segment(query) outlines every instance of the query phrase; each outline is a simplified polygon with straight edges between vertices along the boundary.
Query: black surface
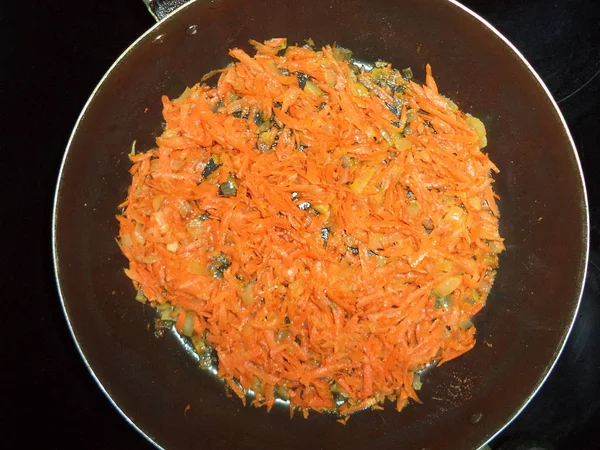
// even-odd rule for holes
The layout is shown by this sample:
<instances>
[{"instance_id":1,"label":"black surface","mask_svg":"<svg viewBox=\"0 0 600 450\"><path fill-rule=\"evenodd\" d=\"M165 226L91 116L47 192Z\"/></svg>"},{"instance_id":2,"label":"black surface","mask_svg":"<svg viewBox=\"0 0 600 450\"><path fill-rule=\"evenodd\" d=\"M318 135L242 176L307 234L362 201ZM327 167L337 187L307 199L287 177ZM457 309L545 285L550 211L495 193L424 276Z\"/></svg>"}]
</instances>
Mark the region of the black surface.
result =
<instances>
[{"instance_id":1,"label":"black surface","mask_svg":"<svg viewBox=\"0 0 600 450\"><path fill-rule=\"evenodd\" d=\"M0 414L5 449L18 445L60 448L67 441L85 448L148 448L148 444L123 420L95 384L78 355L66 325L55 288L50 245L50 221L53 192L60 161L73 124L93 87L120 52L153 22L140 0L107 0L103 2L54 0L2 5L0 12L0 97L2 101L0 123L4 124L0 148L5 170L1 177L4 209L0 224L5 245L1 298L4 312L1 383L3 407ZM600 24L593 12L592 0L466 2L497 26L531 61L557 98L577 144L587 180L592 222L592 252L588 280L576 326L560 361L544 387L522 415L492 444L492 448L594 449L600 447L600 415L597 381L600 377L600 352L597 326L600 313L600 244L598 222L600 218L600 183L593 178L598 164L600 76Z\"/></svg>"},{"instance_id":2,"label":"black surface","mask_svg":"<svg viewBox=\"0 0 600 450\"><path fill-rule=\"evenodd\" d=\"M270 8L270 0L246 0L241 19L238 2L226 1L218 9L199 2L166 21L138 44L107 77L78 124L62 174L56 213L56 252L64 300L78 343L93 371L122 410L161 445L168 448L190 448L190 442L202 441L210 448L262 448L267 445L282 449L328 448L363 449L376 437L381 448L471 448L482 444L512 417L536 388L571 324L582 285L587 234L581 179L572 147L550 100L514 52L484 26L448 2L436 0L402 0L403 8L390 8L387 1L370 1L366 10L362 0L282 2L282 7ZM182 353L180 345L168 338L157 341L146 328L149 313L132 301L133 289L121 270L125 262L113 240L118 231L114 208L124 198L129 181L126 154L134 138L140 150L155 145L151 136L160 132L160 94L176 95L212 68L224 66L228 47L248 47L248 38L262 39L284 35L295 43L310 35L317 43L328 42L333 36L362 60L373 60L380 56L397 66L421 68L430 61L445 92L458 98L461 106L486 120L490 141L489 152L502 170L495 182L504 218L500 229L508 244L488 305L476 321L480 342L486 339L494 346L480 345L459 360L429 373L420 394L424 404L396 413L391 407L377 414L366 411L341 428L331 416L318 415L290 420L288 410L276 408L271 414L226 399L222 390ZM474 427L467 419L475 413L484 416ZM191 22L198 25L194 36L185 32ZM182 419L182 410L188 402L193 409ZM358 34L353 30L367 23L372 26ZM389 28L393 23L403 23L402 28ZM506 380L519 377L512 387ZM162 45L153 38L160 33ZM426 31L425 24L436 24Z\"/></svg>"}]
</instances>

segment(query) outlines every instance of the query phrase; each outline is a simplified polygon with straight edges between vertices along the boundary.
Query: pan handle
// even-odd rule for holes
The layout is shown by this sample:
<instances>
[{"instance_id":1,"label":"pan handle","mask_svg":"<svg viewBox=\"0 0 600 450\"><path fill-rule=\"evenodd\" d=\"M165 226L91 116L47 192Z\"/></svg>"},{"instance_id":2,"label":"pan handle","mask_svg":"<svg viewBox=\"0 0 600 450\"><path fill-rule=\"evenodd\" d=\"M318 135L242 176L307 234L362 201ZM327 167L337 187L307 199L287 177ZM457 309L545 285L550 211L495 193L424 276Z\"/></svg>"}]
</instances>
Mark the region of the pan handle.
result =
<instances>
[{"instance_id":1,"label":"pan handle","mask_svg":"<svg viewBox=\"0 0 600 450\"><path fill-rule=\"evenodd\" d=\"M163 19L176 9L184 4L189 2L191 0L143 0L145 4L149 11L152 15L157 21L161 21Z\"/></svg>"}]
</instances>

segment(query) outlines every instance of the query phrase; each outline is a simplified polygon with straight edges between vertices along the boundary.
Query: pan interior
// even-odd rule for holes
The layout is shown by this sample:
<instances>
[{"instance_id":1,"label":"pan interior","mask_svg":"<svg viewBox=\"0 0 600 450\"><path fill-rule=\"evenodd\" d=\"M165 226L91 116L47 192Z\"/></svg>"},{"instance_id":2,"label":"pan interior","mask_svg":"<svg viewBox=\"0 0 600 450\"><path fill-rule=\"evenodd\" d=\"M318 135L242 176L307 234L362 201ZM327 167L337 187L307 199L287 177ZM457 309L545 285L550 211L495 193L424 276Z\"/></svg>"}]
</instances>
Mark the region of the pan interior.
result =
<instances>
[{"instance_id":1,"label":"pan interior","mask_svg":"<svg viewBox=\"0 0 600 450\"><path fill-rule=\"evenodd\" d=\"M505 42L478 20L451 2L436 0L403 0L399 2L344 0L271 3L265 0L224 1L215 9L207 2L195 1L144 35L109 72L88 103L70 141L58 185L54 227L55 263L63 302L76 342L95 376L120 409L145 435L162 447L186 448L200 442L208 448L363 448L373 442L384 448L475 448L487 441L522 408L551 368L568 334L580 298L587 257L587 208L578 159L559 112L530 68ZM260 409L242 407L238 399L227 397L220 382L200 369L187 348L171 333L157 340L152 330L153 310L134 301L135 292L122 270L127 263L113 240L119 231L115 215L130 183L128 153L134 139L138 150L150 149L161 130L161 95L176 96L199 80L205 72L228 64L227 49L238 46L249 51L248 38L259 40L284 36L292 43L311 38L318 44L335 43L351 49L360 61L387 60L397 68L410 67L422 79L426 62L431 64L441 92L456 101L463 110L481 118L487 124L490 156L501 170L494 187L500 196L501 232L507 245L488 304L477 318L478 344L473 351L427 374L420 396L425 404L410 406L398 414L390 404L383 412L365 411L354 415L345 427L326 414L290 419L286 408ZM475 425L467 419L480 412L483 418ZM196 35L184 32L191 24L198 25ZM191 408L183 419L184 408L190 403Z\"/></svg>"}]
</instances>

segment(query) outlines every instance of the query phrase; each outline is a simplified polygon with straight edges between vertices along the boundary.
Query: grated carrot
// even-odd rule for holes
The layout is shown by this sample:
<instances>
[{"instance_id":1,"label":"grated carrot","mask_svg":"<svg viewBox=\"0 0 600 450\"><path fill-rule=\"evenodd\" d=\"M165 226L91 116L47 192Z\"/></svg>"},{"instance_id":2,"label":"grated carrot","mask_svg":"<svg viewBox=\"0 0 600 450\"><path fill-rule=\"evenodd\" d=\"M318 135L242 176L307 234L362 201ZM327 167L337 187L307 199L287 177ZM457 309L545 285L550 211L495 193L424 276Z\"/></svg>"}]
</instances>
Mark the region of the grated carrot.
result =
<instances>
[{"instance_id":1,"label":"grated carrot","mask_svg":"<svg viewBox=\"0 0 600 450\"><path fill-rule=\"evenodd\" d=\"M499 214L490 174L499 171L482 150L487 142L483 125L440 95L428 64L424 86L406 79L388 64L379 64L370 72L353 65L344 49L328 46L318 50L290 45L282 38L261 43L250 41L257 51L254 57L239 49L229 51L236 62L207 76L220 75L214 88L204 82L186 90L179 99L162 98L166 128L157 141L157 148L130 156L132 180L119 222L119 246L130 262L126 273L154 306L173 305L177 331L184 329L187 311L193 312L193 341L200 352L214 349L219 359L218 374L242 400L250 389L256 395L252 404L272 407L277 397L290 400L290 410L332 412L344 416L367 407L378 408L387 399L394 401L398 410L419 399L413 385L413 376L431 362L446 363L475 346L475 328L468 320L484 307L504 245L498 229Z\"/></svg>"}]
</instances>

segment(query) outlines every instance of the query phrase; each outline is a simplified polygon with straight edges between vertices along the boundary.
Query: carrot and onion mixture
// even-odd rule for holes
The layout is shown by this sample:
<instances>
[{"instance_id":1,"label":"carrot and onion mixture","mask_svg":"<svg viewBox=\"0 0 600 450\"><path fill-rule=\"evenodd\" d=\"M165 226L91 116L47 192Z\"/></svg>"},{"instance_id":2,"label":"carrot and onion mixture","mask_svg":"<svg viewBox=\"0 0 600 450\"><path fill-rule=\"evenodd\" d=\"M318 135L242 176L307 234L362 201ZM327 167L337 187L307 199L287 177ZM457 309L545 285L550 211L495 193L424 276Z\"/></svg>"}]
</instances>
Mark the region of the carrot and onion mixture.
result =
<instances>
[{"instance_id":1,"label":"carrot and onion mixture","mask_svg":"<svg viewBox=\"0 0 600 450\"><path fill-rule=\"evenodd\" d=\"M175 101L163 96L165 128L154 149L130 156L132 180L121 216L119 245L130 263L126 273L138 290L137 299L158 308L161 323L172 320L179 332L192 339L204 368L213 363L229 388L245 402L248 391L254 392L253 403L271 408L277 398L289 401L291 410L331 412L344 416L367 407L378 408L388 398L400 410L412 399L418 402L419 372L430 363L442 364L470 350L475 344L475 328L470 320L485 304L504 245L498 229L498 211L490 173L499 171L482 149L487 144L483 123L440 94L428 65L423 86L411 80L411 70L398 71L382 61L369 70L353 63L349 50L329 45L317 51L310 45L288 47L285 38L251 43L257 51L253 57L237 47L229 52L236 62L210 74ZM205 80L217 74L218 80L213 88Z\"/></svg>"}]
</instances>

